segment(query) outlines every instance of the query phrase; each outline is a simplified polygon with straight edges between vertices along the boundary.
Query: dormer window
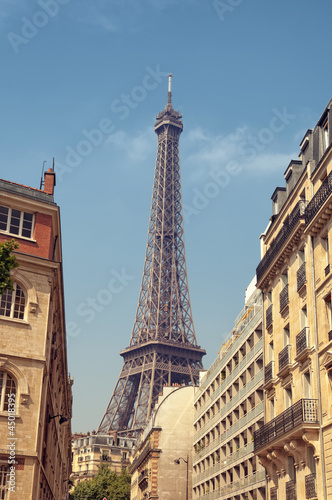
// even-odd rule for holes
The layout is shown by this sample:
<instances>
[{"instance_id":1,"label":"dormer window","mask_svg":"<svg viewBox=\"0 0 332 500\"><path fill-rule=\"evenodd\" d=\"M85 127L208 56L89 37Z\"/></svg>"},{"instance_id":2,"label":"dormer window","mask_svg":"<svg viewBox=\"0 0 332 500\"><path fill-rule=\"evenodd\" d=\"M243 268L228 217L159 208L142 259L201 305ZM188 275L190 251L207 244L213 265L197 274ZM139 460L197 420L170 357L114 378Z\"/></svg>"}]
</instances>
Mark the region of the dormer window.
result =
<instances>
[{"instance_id":1,"label":"dormer window","mask_svg":"<svg viewBox=\"0 0 332 500\"><path fill-rule=\"evenodd\" d=\"M321 127L322 127L323 141L323 150L325 151L329 145L329 133L328 120L328 116L327 114L323 121Z\"/></svg>"},{"instance_id":2,"label":"dormer window","mask_svg":"<svg viewBox=\"0 0 332 500\"><path fill-rule=\"evenodd\" d=\"M0 206L0 231L19 236L27 238L31 238L32 236L33 222L34 218L33 214L3 206Z\"/></svg>"}]
</instances>

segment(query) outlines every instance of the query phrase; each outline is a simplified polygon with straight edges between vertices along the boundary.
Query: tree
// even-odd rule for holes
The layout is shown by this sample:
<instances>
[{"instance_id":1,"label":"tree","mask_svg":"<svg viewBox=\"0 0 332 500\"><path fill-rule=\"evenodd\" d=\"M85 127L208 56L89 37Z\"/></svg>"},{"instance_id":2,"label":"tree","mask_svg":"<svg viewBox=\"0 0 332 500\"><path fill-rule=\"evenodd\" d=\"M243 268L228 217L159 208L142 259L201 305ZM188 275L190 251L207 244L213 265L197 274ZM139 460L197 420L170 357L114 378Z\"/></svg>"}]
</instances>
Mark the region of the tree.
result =
<instances>
[{"instance_id":1,"label":"tree","mask_svg":"<svg viewBox=\"0 0 332 500\"><path fill-rule=\"evenodd\" d=\"M102 500L106 497L109 500L130 500L130 489L131 477L124 468L118 477L115 472L109 469L105 463L104 465L100 466L97 475L92 479L78 483L75 489L70 495L70 500Z\"/></svg>"},{"instance_id":2,"label":"tree","mask_svg":"<svg viewBox=\"0 0 332 500\"><path fill-rule=\"evenodd\" d=\"M19 245L13 238L11 241L7 241L3 243L0 243L0 296L7 290L13 290L13 280L10 276L11 270L18 267L19 265L16 259L15 255L12 254L13 250L17 249Z\"/></svg>"}]
</instances>

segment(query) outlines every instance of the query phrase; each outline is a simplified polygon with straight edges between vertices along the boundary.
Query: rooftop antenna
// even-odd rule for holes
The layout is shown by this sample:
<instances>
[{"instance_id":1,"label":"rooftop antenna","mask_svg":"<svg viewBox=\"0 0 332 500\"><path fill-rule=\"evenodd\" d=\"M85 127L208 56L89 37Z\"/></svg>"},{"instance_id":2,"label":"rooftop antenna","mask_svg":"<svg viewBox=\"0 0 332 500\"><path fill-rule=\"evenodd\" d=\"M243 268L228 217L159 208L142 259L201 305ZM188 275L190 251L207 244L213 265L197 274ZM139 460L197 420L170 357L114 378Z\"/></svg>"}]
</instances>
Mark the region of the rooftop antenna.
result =
<instances>
[{"instance_id":1,"label":"rooftop antenna","mask_svg":"<svg viewBox=\"0 0 332 500\"><path fill-rule=\"evenodd\" d=\"M171 82L172 84L171 80L173 75L170 72L168 75L168 98L167 103L171 105L172 103L172 99Z\"/></svg>"},{"instance_id":2,"label":"rooftop antenna","mask_svg":"<svg viewBox=\"0 0 332 500\"><path fill-rule=\"evenodd\" d=\"M43 163L41 175L40 186L40 191L44 185L43 175L44 171L45 164L47 163L46 159L44 162L43 160ZM53 161L54 163L54 158Z\"/></svg>"}]
</instances>

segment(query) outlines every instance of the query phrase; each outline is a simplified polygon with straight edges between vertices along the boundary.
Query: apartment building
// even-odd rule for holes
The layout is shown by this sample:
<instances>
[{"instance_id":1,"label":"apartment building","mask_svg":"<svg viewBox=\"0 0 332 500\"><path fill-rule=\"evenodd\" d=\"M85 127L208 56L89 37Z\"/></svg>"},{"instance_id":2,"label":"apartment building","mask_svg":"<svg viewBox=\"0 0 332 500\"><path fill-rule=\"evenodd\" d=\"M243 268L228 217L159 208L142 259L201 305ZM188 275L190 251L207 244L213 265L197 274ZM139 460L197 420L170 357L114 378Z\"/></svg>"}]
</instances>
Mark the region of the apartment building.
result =
<instances>
[{"instance_id":1,"label":"apartment building","mask_svg":"<svg viewBox=\"0 0 332 500\"><path fill-rule=\"evenodd\" d=\"M299 160L291 161L285 172L285 187L277 187L272 196L273 212L268 228L262 236L262 258L257 269L257 286L263 291L264 345L265 371L264 388L266 396L265 407L265 425L254 433L254 452L266 469L268 478L268 498L272 500L332 499L332 340L331 295L332 281L330 265L331 259L332 217L332 164L331 99L313 130L307 131L300 145Z\"/></svg>"},{"instance_id":2,"label":"apartment building","mask_svg":"<svg viewBox=\"0 0 332 500\"><path fill-rule=\"evenodd\" d=\"M14 287L1 295L0 321L0 500L63 500L68 498L68 483L71 471L71 431L72 397L71 388L73 380L68 376L62 268L61 232L59 208L54 201L55 172L51 170L45 173L43 189L36 189L0 179L0 243L15 238L20 247L14 252L20 267L13 270Z\"/></svg>"},{"instance_id":3,"label":"apartment building","mask_svg":"<svg viewBox=\"0 0 332 500\"><path fill-rule=\"evenodd\" d=\"M111 435L96 434L93 430L90 436L90 432L83 434L82 433L73 435L72 456L72 479L75 484L83 480L91 479L97 474L99 466L106 465L115 473L120 474L123 469L128 467L130 463L130 459L136 439L124 437L118 437L115 432Z\"/></svg>"},{"instance_id":4,"label":"apartment building","mask_svg":"<svg viewBox=\"0 0 332 500\"><path fill-rule=\"evenodd\" d=\"M235 322L235 327L224 342L215 361L206 373L202 375L199 387L196 391L194 403L194 422L193 499L248 500L265 500L265 470L254 455L254 432L263 424L264 414L263 385L264 381L263 358L262 299L261 291L255 289L255 279L247 289L245 305Z\"/></svg>"}]
</instances>

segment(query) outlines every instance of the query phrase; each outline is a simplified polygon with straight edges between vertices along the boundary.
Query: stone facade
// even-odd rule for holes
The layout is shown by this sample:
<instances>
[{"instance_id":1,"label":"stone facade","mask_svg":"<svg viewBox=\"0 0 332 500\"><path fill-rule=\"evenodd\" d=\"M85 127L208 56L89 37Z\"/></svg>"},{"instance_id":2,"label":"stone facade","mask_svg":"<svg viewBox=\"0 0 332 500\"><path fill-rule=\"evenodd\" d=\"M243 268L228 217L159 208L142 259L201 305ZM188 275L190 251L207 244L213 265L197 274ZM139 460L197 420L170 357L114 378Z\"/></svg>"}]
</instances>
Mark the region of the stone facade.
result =
<instances>
[{"instance_id":1,"label":"stone facade","mask_svg":"<svg viewBox=\"0 0 332 500\"><path fill-rule=\"evenodd\" d=\"M291 161L285 173L286 188L277 188L272 196L273 212L270 224L262 237L262 259L257 269L257 282L264 295L264 302L265 412L265 425L255 433L254 442L255 452L268 472L269 499L322 499L332 498L332 452L331 445L332 413L331 409L332 395L332 336L331 299L332 277L330 269L332 228L332 153L331 100L314 129L307 131L300 146L299 160Z\"/></svg>"},{"instance_id":2,"label":"stone facade","mask_svg":"<svg viewBox=\"0 0 332 500\"><path fill-rule=\"evenodd\" d=\"M55 176L53 170L45 173L44 191L0 180L0 243L13 238L20 244L15 254L20 266L12 272L14 283L14 292L6 292L1 296L0 319L0 499L11 500L17 498L21 500L63 500L68 498L68 482L71 471L71 430L72 396L71 391L72 379L68 378L64 308L63 281L59 207L54 202L53 195Z\"/></svg>"},{"instance_id":3,"label":"stone facade","mask_svg":"<svg viewBox=\"0 0 332 500\"><path fill-rule=\"evenodd\" d=\"M158 500L174 499L183 500L192 500L192 457L193 421L193 405L195 386L182 386L180 387L164 387L150 420L143 433L135 450L133 463L129 469L132 477L131 500L151 499Z\"/></svg>"},{"instance_id":4,"label":"stone facade","mask_svg":"<svg viewBox=\"0 0 332 500\"><path fill-rule=\"evenodd\" d=\"M255 430L259 429L264 419L263 374L262 294L255 288L254 283L248 289L253 289L235 323L235 327L223 344L215 361L206 373L202 375L199 387L195 395L194 405L195 409L194 418L195 433L194 438L193 479L193 499L218 500L265 500L265 471L254 455L254 446L253 437Z\"/></svg>"}]
</instances>

